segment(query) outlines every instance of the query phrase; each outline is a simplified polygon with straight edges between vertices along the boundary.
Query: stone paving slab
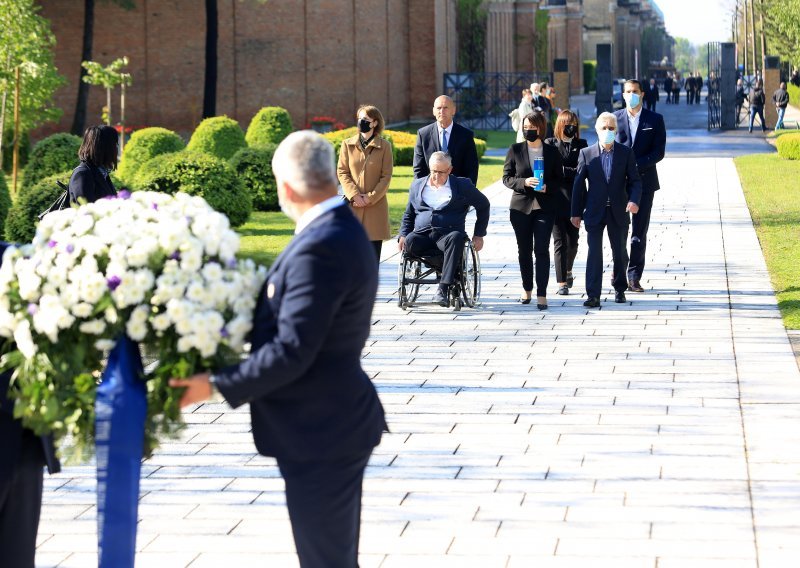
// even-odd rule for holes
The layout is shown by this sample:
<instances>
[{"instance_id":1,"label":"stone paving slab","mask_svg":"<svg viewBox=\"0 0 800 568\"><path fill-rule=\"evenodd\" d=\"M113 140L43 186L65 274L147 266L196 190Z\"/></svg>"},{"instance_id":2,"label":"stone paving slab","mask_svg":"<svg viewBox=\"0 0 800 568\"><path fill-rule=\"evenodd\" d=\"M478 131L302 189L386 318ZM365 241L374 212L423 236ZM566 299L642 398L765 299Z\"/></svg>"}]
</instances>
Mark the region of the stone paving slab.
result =
<instances>
[{"instance_id":1,"label":"stone paving slab","mask_svg":"<svg viewBox=\"0 0 800 568\"><path fill-rule=\"evenodd\" d=\"M601 310L584 310L585 233L582 237L575 273L578 277L569 297L551 296L547 312L516 303L520 288L513 234L507 217L508 191L498 184L486 189L494 207L483 259L482 304L458 313L423 303L404 312L396 306L396 252L386 243L371 336L364 350L364 366L379 390L391 429L375 452L365 475L361 567L465 567L764 568L796 566L800 551L800 377L731 159L670 157L659 168L663 188L656 196L643 294L628 293L628 304L614 305L611 289L605 289ZM187 414L188 430L144 463L137 562L138 567L297 566L279 473L273 460L255 455L246 408L234 410L216 402L195 407ZM94 484L92 467L81 465L46 480L37 566L85 567L96 564ZM420 299L431 299L434 290L424 290Z\"/></svg>"}]
</instances>

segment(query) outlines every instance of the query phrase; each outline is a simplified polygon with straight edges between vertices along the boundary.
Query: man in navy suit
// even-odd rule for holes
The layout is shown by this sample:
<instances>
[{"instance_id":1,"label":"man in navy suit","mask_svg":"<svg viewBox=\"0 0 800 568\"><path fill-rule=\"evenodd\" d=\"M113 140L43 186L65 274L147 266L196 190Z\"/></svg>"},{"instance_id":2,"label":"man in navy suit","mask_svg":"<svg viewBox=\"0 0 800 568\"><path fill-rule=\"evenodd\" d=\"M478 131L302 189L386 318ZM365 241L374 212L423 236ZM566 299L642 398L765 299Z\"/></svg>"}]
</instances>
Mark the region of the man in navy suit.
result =
<instances>
[{"instance_id":1,"label":"man in navy suit","mask_svg":"<svg viewBox=\"0 0 800 568\"><path fill-rule=\"evenodd\" d=\"M373 249L362 226L338 195L333 146L316 133L304 131L291 134L277 148L272 162L281 209L296 222L295 237L273 263L257 302L251 336L252 350L248 359L226 368L170 381L173 387L187 387L180 404L187 405L208 399L216 388L233 408L249 402L255 444L260 454L275 457L286 485L286 498L300 565L304 568L357 567L363 474L370 456L386 427L384 412L373 384L360 366L361 353L370 332L371 316L377 289L377 271Z\"/></svg>"},{"instance_id":2,"label":"man in navy suit","mask_svg":"<svg viewBox=\"0 0 800 568\"><path fill-rule=\"evenodd\" d=\"M450 156L443 152L433 152L429 164L429 176L414 180L410 188L408 202L399 233L399 249L408 251L418 256L431 256L443 251L444 257L440 284L433 301L442 306L448 306L450 286L455 283L455 277L462 260L467 234L465 228L465 218L470 207L475 207L477 216L474 231L473 244L477 252L481 250L489 221L490 205L488 198L479 191L470 180L455 176Z\"/></svg>"},{"instance_id":3,"label":"man in navy suit","mask_svg":"<svg viewBox=\"0 0 800 568\"><path fill-rule=\"evenodd\" d=\"M436 122L420 129L417 134L413 163L414 178L425 178L430 174L429 165L430 157L434 152L441 151L448 153L452 157L453 176L470 178L473 185L477 185L479 162L474 140L474 133L469 129L454 122L453 118L456 112L456 107L450 96L442 95L437 98L434 103L433 112Z\"/></svg>"},{"instance_id":4,"label":"man in navy suit","mask_svg":"<svg viewBox=\"0 0 800 568\"><path fill-rule=\"evenodd\" d=\"M21 422L13 417L13 401L7 397L10 380L14 371L10 370L0 374L0 460L0 548L2 555L1 566L11 568L33 568L35 564L35 552L43 489L43 467L47 465L49 473L54 474L60 471L60 465L55 455L55 449L50 436L38 437L30 430L23 428ZM8 244L0 241L0 265Z\"/></svg>"},{"instance_id":5,"label":"man in navy suit","mask_svg":"<svg viewBox=\"0 0 800 568\"><path fill-rule=\"evenodd\" d=\"M619 126L616 141L633 150L641 179L642 197L638 213L633 214L632 222L630 256L627 274L628 290L636 292L645 292L640 283L645 265L645 257L648 232L655 191L660 188L656 164L664 158L666 142L666 132L664 120L661 114L642 108L642 87L638 80L628 80L624 85L624 92L627 108L615 112Z\"/></svg>"},{"instance_id":6,"label":"man in navy suit","mask_svg":"<svg viewBox=\"0 0 800 568\"><path fill-rule=\"evenodd\" d=\"M599 307L602 282L603 263L602 240L604 229L607 229L613 260L612 284L615 290L615 303L625 303L626 273L628 258L626 244L630 213L637 214L642 192L641 183L633 152L625 146L614 141L617 122L615 114L603 112L595 122L599 142L580 151L576 175L572 190L571 213L573 225L579 228L583 218L588 235L588 254L586 272L586 285L587 299L583 305L592 308ZM588 179L588 192L586 185Z\"/></svg>"}]
</instances>

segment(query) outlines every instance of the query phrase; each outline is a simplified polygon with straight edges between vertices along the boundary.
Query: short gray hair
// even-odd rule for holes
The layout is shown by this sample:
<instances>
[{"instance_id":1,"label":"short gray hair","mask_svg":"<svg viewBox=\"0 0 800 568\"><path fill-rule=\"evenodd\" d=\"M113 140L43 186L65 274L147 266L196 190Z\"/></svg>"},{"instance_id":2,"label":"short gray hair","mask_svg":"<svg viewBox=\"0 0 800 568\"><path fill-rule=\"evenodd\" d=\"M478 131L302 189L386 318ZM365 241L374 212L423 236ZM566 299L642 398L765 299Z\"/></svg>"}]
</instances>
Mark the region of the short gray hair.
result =
<instances>
[{"instance_id":1,"label":"short gray hair","mask_svg":"<svg viewBox=\"0 0 800 568\"><path fill-rule=\"evenodd\" d=\"M452 157L448 153L441 151L436 151L431 154L428 164L429 168L435 162L443 162L447 163L448 167L452 167Z\"/></svg>"},{"instance_id":2,"label":"short gray hair","mask_svg":"<svg viewBox=\"0 0 800 568\"><path fill-rule=\"evenodd\" d=\"M302 196L307 196L307 191L328 188L337 184L337 179L335 169L335 152L331 143L314 131L308 130L291 133L279 145L275 151L272 161L273 172L279 183L288 181Z\"/></svg>"},{"instance_id":3,"label":"short gray hair","mask_svg":"<svg viewBox=\"0 0 800 568\"><path fill-rule=\"evenodd\" d=\"M615 129L618 125L616 116L612 113L608 112L603 112L598 116L595 125L595 129L602 124L604 124L608 121L613 122Z\"/></svg>"}]
</instances>

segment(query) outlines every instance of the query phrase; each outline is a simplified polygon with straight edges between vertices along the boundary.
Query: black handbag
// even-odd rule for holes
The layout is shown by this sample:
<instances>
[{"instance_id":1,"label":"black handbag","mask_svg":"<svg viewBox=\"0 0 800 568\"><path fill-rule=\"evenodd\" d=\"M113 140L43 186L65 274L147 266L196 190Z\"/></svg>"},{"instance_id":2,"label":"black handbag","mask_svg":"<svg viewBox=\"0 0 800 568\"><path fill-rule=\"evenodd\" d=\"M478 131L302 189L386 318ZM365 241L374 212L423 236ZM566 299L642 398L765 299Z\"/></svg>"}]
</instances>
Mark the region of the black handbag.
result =
<instances>
[{"instance_id":1,"label":"black handbag","mask_svg":"<svg viewBox=\"0 0 800 568\"><path fill-rule=\"evenodd\" d=\"M51 212L66 209L70 207L70 199L68 186L60 181L56 181L59 188L63 190L56 200L46 209L38 215L38 220L41 221L44 216Z\"/></svg>"}]
</instances>

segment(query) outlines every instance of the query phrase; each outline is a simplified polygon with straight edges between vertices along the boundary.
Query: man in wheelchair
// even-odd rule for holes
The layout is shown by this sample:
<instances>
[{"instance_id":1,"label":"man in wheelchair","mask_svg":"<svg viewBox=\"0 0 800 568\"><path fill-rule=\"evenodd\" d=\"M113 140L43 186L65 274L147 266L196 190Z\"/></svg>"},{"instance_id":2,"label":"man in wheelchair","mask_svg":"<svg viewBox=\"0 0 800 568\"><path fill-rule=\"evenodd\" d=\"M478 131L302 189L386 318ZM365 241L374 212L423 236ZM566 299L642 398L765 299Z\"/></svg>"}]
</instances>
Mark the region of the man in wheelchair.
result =
<instances>
[{"instance_id":1,"label":"man in wheelchair","mask_svg":"<svg viewBox=\"0 0 800 568\"><path fill-rule=\"evenodd\" d=\"M490 213L490 202L472 183L470 179L452 176L452 164L450 156L444 152L434 152L429 159L430 176L413 180L409 193L408 204L403 217L398 240L400 250L421 258L444 254L440 283L433 301L441 306L447 306L450 288L455 282L458 269L461 265L465 242L468 238L465 228L466 216L470 207L474 207L477 215L472 242L476 252L483 248L483 238L486 234Z\"/></svg>"}]
</instances>

